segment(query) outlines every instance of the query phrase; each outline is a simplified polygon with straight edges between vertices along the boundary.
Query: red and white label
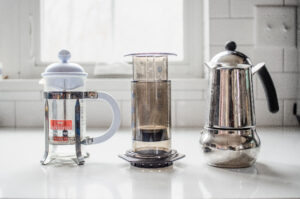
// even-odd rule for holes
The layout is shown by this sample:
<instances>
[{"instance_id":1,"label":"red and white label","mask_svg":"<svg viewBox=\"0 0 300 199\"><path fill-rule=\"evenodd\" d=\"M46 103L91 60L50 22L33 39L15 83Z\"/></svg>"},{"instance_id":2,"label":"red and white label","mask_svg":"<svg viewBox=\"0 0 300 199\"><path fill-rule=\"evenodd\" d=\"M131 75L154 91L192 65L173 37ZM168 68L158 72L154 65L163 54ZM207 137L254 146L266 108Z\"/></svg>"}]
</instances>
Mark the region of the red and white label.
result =
<instances>
[{"instance_id":1,"label":"red and white label","mask_svg":"<svg viewBox=\"0 0 300 199\"><path fill-rule=\"evenodd\" d=\"M50 120L50 129L55 130L72 130L72 120Z\"/></svg>"},{"instance_id":2,"label":"red and white label","mask_svg":"<svg viewBox=\"0 0 300 199\"><path fill-rule=\"evenodd\" d=\"M68 137L63 137L53 136L53 141L61 142L66 141L68 141Z\"/></svg>"}]
</instances>

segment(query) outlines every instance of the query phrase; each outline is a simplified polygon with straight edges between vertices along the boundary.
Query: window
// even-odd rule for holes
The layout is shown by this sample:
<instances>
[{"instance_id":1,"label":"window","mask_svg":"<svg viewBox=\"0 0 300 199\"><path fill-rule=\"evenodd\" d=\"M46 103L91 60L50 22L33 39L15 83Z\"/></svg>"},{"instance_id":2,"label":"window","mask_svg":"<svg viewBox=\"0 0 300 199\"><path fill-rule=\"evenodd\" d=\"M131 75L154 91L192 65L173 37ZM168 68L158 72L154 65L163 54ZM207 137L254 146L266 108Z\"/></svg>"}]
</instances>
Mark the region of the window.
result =
<instances>
[{"instance_id":1,"label":"window","mask_svg":"<svg viewBox=\"0 0 300 199\"><path fill-rule=\"evenodd\" d=\"M93 77L93 74L95 65L104 66L109 66L116 62L130 61L123 57L124 54L138 52L173 52L179 56L170 58L169 74L173 77L203 77L203 69L202 65L203 59L203 0L39 0L31 1L27 0L21 2L28 10L20 13L20 24L25 24L21 26L21 36L26 42L21 43L21 50L23 54L21 61L20 77L34 77L39 76L41 72L47 64L57 61L57 54L60 49L67 49L71 51L72 55L72 61L80 64L84 66L90 77ZM23 8L22 4L19 8ZM30 35L26 35L29 31Z\"/></svg>"},{"instance_id":2,"label":"window","mask_svg":"<svg viewBox=\"0 0 300 199\"><path fill-rule=\"evenodd\" d=\"M73 61L90 63L95 62L113 62L122 58L124 54L136 52L175 52L179 54L176 60L183 60L183 0L43 0L41 7L42 12L41 29L41 61L52 62L57 60L57 52L61 49L69 49L72 53L73 57Z\"/></svg>"}]
</instances>

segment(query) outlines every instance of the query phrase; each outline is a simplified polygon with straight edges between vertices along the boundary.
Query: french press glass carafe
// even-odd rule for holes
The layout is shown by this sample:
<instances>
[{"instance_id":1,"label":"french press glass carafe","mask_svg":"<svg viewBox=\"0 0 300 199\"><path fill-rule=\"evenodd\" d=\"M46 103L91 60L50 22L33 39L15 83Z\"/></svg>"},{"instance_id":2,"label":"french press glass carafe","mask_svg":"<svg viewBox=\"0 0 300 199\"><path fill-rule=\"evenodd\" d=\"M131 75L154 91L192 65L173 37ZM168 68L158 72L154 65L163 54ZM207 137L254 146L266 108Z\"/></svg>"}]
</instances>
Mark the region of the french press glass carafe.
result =
<instances>
[{"instance_id":1,"label":"french press glass carafe","mask_svg":"<svg viewBox=\"0 0 300 199\"><path fill-rule=\"evenodd\" d=\"M173 161L184 157L184 156L171 149L171 82L168 78L168 55L173 55L175 54L163 53L141 53L127 55L133 57L133 80L131 84L132 104L132 134L133 138L132 143L132 150L128 151L125 155L121 155L120 157L130 162L133 166L142 167L162 167L171 165Z\"/></svg>"},{"instance_id":2,"label":"french press glass carafe","mask_svg":"<svg viewBox=\"0 0 300 199\"><path fill-rule=\"evenodd\" d=\"M61 59L61 63L55 63L48 66L42 75L44 83L45 113L45 120L44 124L45 134L45 152L41 162L42 164L46 164L50 162L63 163L67 162L71 160L80 165L84 164L85 160L83 160L90 155L82 150L83 145L95 144L103 142L112 137L119 127L120 123L120 110L115 100L108 94L104 92L100 92L86 91L86 78L88 74L84 71L82 67L77 64L67 62L71 55L66 49L59 52L59 58ZM102 136L93 138L86 137L86 115L85 108L87 99L103 99L109 103L113 112L113 119L110 127Z\"/></svg>"}]
</instances>

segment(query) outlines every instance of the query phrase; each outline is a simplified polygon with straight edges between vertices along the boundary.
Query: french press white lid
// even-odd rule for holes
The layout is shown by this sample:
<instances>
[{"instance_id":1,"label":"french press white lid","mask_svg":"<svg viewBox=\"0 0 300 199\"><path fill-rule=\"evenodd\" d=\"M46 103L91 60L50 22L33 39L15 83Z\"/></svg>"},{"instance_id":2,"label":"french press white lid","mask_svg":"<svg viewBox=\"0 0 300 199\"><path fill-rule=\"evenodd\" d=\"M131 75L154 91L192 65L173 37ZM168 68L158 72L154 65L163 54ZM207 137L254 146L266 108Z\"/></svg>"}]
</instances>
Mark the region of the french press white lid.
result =
<instances>
[{"instance_id":1,"label":"french press white lid","mask_svg":"<svg viewBox=\"0 0 300 199\"><path fill-rule=\"evenodd\" d=\"M71 53L67 50L61 50L58 55L58 58L62 61L60 62L51 64L46 68L44 73L42 73L42 76L45 80L45 89L48 90L72 90L81 87L84 89L85 84L85 80L88 75L84 70L79 64L73 63L68 62L71 56Z\"/></svg>"}]
</instances>

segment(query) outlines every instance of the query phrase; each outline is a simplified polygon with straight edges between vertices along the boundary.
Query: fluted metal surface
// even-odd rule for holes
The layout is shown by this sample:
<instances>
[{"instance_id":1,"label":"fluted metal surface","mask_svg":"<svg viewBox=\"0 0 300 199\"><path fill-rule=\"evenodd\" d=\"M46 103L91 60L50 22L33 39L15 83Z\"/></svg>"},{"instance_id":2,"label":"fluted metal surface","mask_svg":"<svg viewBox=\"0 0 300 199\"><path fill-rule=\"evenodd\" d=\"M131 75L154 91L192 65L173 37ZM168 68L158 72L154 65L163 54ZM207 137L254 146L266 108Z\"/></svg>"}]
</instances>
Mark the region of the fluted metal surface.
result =
<instances>
[{"instance_id":1,"label":"fluted metal surface","mask_svg":"<svg viewBox=\"0 0 300 199\"><path fill-rule=\"evenodd\" d=\"M218 67L218 68L211 70L210 86L209 111L206 121L207 121L207 126L211 128L250 128L255 126L255 121L254 104L252 82L252 75L250 67L241 68L237 67Z\"/></svg>"}]
</instances>

